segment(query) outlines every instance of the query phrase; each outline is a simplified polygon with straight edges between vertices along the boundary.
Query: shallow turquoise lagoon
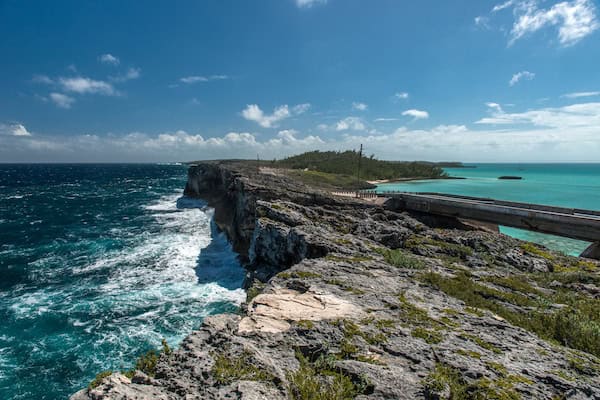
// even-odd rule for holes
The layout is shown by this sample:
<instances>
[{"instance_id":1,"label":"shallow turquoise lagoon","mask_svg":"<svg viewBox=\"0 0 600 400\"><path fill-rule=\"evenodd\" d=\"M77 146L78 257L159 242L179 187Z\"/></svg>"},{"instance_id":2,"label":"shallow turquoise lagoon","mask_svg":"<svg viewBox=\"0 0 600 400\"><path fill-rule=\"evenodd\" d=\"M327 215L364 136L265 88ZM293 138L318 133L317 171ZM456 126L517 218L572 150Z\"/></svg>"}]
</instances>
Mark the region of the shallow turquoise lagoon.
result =
<instances>
[{"instance_id":1,"label":"shallow turquoise lagoon","mask_svg":"<svg viewBox=\"0 0 600 400\"><path fill-rule=\"evenodd\" d=\"M395 190L413 192L436 192L508 200L595 210L600 210L600 164L467 164L467 168L449 168L445 170L452 176L468 178L453 180L428 180L378 185L377 191ZM511 236L545 245L550 248L574 255L578 255L587 247L588 243L571 239L541 234L502 226L500 231ZM498 176L511 175L521 176L523 180L499 180Z\"/></svg>"}]
</instances>

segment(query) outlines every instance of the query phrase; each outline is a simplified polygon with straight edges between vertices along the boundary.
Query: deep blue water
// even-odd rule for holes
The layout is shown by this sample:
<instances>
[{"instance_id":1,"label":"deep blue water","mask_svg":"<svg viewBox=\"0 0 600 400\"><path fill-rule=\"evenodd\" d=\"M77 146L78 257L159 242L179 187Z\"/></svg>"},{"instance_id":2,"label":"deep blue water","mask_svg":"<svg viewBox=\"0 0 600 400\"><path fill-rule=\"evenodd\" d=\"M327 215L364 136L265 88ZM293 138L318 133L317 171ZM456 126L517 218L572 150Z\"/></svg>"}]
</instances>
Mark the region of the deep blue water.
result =
<instances>
[{"instance_id":1,"label":"deep blue water","mask_svg":"<svg viewBox=\"0 0 600 400\"><path fill-rule=\"evenodd\" d=\"M468 178L463 180L429 180L379 185L378 191L395 190L414 192L436 192L534 203L595 210L600 210L600 164L467 164L476 168L450 168L445 170L452 176ZM525 240L536 242L571 255L578 255L590 244L580 241L501 226L501 232ZM496 178L505 175L521 176L523 180L500 180Z\"/></svg>"},{"instance_id":2,"label":"deep blue water","mask_svg":"<svg viewBox=\"0 0 600 400\"><path fill-rule=\"evenodd\" d=\"M183 198L182 193L186 178L186 167L178 165L0 165L0 399L63 399L89 382L97 372L108 369L123 369L131 367L137 356L150 348L158 348L162 337L174 346L209 314L235 310L245 296L241 288L244 272L225 237L217 232L211 221L212 213L201 201Z\"/></svg>"}]
</instances>

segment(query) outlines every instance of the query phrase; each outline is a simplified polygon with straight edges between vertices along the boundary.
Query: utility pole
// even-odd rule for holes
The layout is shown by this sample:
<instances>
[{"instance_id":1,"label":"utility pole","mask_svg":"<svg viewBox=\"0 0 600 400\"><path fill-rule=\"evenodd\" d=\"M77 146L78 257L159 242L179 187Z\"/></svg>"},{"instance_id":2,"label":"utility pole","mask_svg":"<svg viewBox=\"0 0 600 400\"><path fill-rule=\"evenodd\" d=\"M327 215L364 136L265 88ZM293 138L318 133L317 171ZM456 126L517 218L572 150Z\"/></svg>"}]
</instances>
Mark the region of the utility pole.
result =
<instances>
[{"instance_id":1,"label":"utility pole","mask_svg":"<svg viewBox=\"0 0 600 400\"><path fill-rule=\"evenodd\" d=\"M363 145L361 144L360 146L358 162L357 179L357 198L358 196L358 186L360 183L360 179L361 165L362 157Z\"/></svg>"}]
</instances>

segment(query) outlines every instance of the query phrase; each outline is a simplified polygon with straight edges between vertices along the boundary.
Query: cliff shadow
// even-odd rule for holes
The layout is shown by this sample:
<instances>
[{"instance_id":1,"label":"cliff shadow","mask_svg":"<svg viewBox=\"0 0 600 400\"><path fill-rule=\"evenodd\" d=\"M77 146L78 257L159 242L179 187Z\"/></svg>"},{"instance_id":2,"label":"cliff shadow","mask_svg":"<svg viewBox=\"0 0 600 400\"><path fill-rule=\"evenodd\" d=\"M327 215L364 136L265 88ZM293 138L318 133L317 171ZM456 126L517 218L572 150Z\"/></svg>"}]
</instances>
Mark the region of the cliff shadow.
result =
<instances>
[{"instance_id":1,"label":"cliff shadow","mask_svg":"<svg viewBox=\"0 0 600 400\"><path fill-rule=\"evenodd\" d=\"M197 259L197 263L195 268L199 283L208 283L213 282L227 289L232 290L241 288L245 277L245 271L239 260L239 255L233 249L224 232L220 231L215 222L211 219L210 227L211 229L211 241L209 245L204 248L200 249L200 253Z\"/></svg>"}]
</instances>

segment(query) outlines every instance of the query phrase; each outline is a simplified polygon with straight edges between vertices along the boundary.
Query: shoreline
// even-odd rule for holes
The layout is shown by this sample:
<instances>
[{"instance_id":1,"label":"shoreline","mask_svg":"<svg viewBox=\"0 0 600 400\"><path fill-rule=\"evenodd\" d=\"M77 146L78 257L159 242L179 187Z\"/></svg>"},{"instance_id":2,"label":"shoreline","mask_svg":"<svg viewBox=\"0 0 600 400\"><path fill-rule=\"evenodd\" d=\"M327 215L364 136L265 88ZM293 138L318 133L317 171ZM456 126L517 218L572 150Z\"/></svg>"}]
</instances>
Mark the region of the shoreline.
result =
<instances>
[{"instance_id":1,"label":"shoreline","mask_svg":"<svg viewBox=\"0 0 600 400\"><path fill-rule=\"evenodd\" d=\"M374 185L393 183L398 183L414 181L431 180L445 180L464 179L468 179L463 177L454 177L448 176L450 177L439 177L435 178L429 177L419 177L397 178L393 179L371 180L366 180L367 183Z\"/></svg>"}]
</instances>

